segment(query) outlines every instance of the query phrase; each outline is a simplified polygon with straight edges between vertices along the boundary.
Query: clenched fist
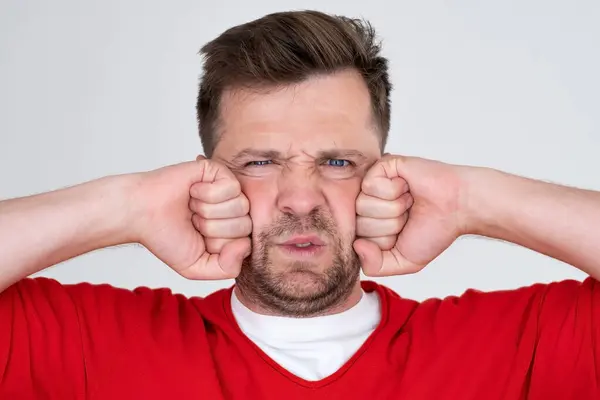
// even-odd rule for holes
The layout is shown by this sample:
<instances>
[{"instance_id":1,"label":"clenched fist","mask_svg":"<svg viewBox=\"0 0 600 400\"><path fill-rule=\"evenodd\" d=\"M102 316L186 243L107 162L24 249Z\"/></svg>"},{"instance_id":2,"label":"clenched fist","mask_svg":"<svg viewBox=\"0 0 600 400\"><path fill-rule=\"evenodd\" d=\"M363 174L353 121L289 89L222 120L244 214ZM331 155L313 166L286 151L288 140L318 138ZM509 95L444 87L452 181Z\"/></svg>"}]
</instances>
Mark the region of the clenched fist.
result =
<instances>
[{"instance_id":1,"label":"clenched fist","mask_svg":"<svg viewBox=\"0 0 600 400\"><path fill-rule=\"evenodd\" d=\"M202 156L198 156L197 161L204 166L204 173L202 181L194 184L190 189L190 208L193 213L192 220L196 229L201 233L205 241L206 249L209 254L219 254L228 245L235 242L250 243L248 238L252 229L252 224L249 214L249 202L246 196L242 193L240 183L231 171L224 165L216 162L207 160Z\"/></svg>"},{"instance_id":2,"label":"clenched fist","mask_svg":"<svg viewBox=\"0 0 600 400\"><path fill-rule=\"evenodd\" d=\"M371 276L385 276L412 273L419 271L451 245L464 231L464 222L462 212L462 185L460 167L420 158L386 155L370 169L364 177L356 205L357 219L357 239L354 244L354 248L361 260L364 274Z\"/></svg>"},{"instance_id":3,"label":"clenched fist","mask_svg":"<svg viewBox=\"0 0 600 400\"><path fill-rule=\"evenodd\" d=\"M239 273L243 259L251 254L250 236L252 225L249 215L249 202L243 194L238 180L226 166L200 156L196 161L170 166L143 174L140 183L140 191L143 195L139 201L144 203L139 231L140 243L147 247L151 252L181 275L189 279L226 279L236 277Z\"/></svg>"}]
</instances>

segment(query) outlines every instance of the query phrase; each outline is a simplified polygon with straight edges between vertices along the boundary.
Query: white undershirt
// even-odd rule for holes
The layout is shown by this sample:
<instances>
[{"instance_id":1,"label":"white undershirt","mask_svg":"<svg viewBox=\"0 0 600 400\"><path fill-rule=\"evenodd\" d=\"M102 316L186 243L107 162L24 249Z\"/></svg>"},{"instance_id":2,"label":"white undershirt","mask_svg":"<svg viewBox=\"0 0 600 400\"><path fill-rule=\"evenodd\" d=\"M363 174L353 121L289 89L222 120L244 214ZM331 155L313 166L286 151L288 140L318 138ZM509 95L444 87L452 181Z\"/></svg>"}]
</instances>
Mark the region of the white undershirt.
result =
<instances>
[{"instance_id":1,"label":"white undershirt","mask_svg":"<svg viewBox=\"0 0 600 400\"><path fill-rule=\"evenodd\" d=\"M351 358L377 326L381 317L379 298L376 292L364 292L358 304L346 311L332 315L309 318L297 318L270 316L255 313L243 305L233 291L231 300L232 312L241 329L260 349L281 366L295 375L307 380L313 381L322 379L332 374Z\"/></svg>"}]
</instances>

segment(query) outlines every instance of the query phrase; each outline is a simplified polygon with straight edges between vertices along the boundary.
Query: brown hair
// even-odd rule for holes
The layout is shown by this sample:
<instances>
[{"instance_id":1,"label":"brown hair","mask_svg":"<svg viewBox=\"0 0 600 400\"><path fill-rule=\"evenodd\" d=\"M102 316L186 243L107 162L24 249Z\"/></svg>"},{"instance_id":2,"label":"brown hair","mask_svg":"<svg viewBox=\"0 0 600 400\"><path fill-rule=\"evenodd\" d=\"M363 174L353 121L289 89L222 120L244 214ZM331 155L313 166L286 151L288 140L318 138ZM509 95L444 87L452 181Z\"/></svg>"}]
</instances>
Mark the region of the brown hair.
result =
<instances>
[{"instance_id":1,"label":"brown hair","mask_svg":"<svg viewBox=\"0 0 600 400\"><path fill-rule=\"evenodd\" d=\"M326 14L315 11L276 12L250 22L230 28L215 39L203 46L200 52L205 59L197 103L197 115L201 140L206 156L210 158L218 140L219 103L224 90L243 87L267 87L300 82L315 74L335 72L344 69L353 68L362 74L370 94L374 120L381 135L381 149L386 145L390 122L390 99L391 85L389 81L387 59L380 55L380 45L376 41L375 31L367 21Z\"/></svg>"}]
</instances>

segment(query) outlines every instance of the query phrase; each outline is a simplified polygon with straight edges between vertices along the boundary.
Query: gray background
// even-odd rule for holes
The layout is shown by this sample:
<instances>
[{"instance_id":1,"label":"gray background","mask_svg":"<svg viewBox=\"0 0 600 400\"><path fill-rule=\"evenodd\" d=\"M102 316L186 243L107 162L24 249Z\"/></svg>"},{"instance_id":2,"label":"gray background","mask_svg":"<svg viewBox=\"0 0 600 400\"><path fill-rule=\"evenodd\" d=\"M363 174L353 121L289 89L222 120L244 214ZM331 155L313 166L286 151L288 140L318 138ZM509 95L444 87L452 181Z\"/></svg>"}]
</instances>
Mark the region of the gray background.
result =
<instances>
[{"instance_id":1,"label":"gray background","mask_svg":"<svg viewBox=\"0 0 600 400\"><path fill-rule=\"evenodd\" d=\"M290 0L224 1L180 0L158 1L0 0L0 198L16 197L62 187L105 175L146 170L194 158L202 150L197 136L194 107L201 60L197 53L201 45L229 27L275 11L308 8L367 18L375 25L384 41L384 52L390 59L394 85L392 129L388 152L422 156L457 163L488 166L536 178L600 190L600 78L600 3L595 1L468 1L454 2L396 1L296 1ZM461 293L468 287L484 290L503 289L567 278L583 279L584 274L573 268L520 247L488 239L462 238L420 274L378 279L405 296L417 299ZM186 295L201 295L231 285L232 281L208 282L187 281L175 274L142 247L132 245L96 251L42 272L63 282L107 282L120 287L167 286Z\"/></svg>"}]
</instances>

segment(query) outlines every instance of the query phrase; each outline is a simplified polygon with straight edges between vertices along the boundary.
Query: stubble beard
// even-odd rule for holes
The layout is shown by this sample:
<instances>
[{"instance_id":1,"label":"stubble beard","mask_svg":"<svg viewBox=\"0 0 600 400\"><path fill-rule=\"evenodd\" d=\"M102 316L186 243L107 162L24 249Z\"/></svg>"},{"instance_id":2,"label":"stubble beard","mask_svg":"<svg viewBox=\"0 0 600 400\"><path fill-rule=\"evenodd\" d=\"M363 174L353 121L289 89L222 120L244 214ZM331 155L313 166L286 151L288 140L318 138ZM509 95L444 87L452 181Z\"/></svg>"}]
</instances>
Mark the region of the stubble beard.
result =
<instances>
[{"instance_id":1,"label":"stubble beard","mask_svg":"<svg viewBox=\"0 0 600 400\"><path fill-rule=\"evenodd\" d=\"M321 315L341 304L348 298L360 277L360 262L352 247L353 237L341 237L331 216L318 209L303 218L290 214L284 214L269 227L253 237L253 247L251 256L244 261L240 274L236 279L237 287L248 301L271 314L293 317L307 317ZM316 233L328 240L328 246L332 247L333 255L331 264L324 269L311 262L293 262L283 267L275 268L270 255L274 239L287 235L300 234L307 232Z\"/></svg>"}]
</instances>

